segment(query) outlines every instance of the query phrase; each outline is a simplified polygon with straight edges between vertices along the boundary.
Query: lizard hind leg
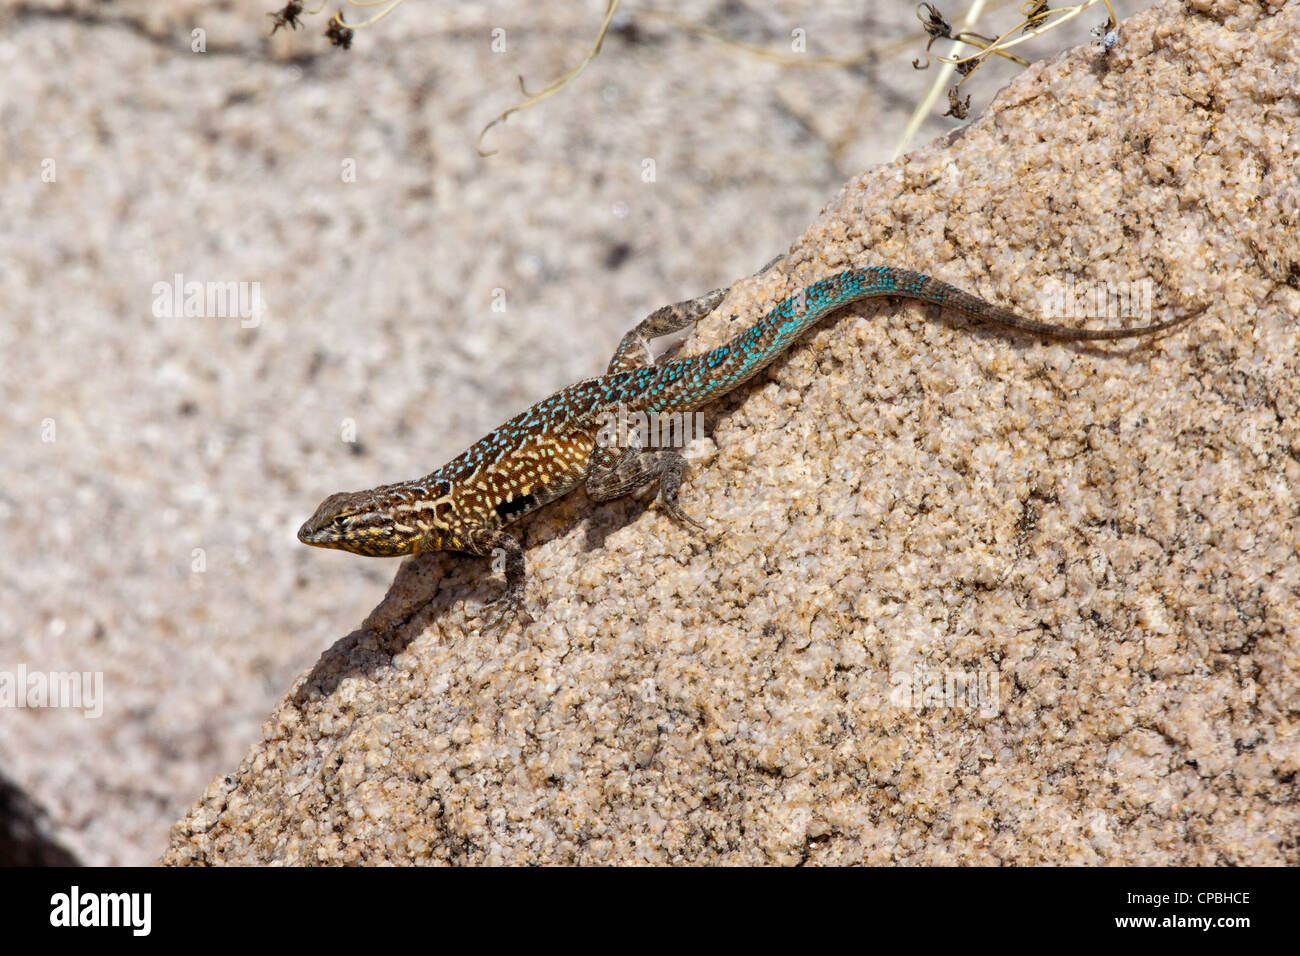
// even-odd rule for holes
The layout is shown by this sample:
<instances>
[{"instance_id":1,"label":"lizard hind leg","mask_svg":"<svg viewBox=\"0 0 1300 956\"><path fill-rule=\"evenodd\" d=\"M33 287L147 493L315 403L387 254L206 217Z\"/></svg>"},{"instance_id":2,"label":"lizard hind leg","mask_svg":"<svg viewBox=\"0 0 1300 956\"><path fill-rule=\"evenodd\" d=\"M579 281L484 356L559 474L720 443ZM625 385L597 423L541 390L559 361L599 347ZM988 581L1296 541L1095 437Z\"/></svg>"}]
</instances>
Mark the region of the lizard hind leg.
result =
<instances>
[{"instance_id":1,"label":"lizard hind leg","mask_svg":"<svg viewBox=\"0 0 1300 956\"><path fill-rule=\"evenodd\" d=\"M586 479L586 488L589 496L596 501L606 501L629 494L656 482L660 485L655 504L671 516L704 532L705 526L682 509L677 499L686 465L686 460L677 449L638 449L632 448L620 456L615 452L598 450L592 456Z\"/></svg>"},{"instance_id":2,"label":"lizard hind leg","mask_svg":"<svg viewBox=\"0 0 1300 956\"><path fill-rule=\"evenodd\" d=\"M609 363L607 375L655 364L656 358L649 344L653 339L676 332L696 323L717 308L729 292L730 287L713 290L697 297L661 307L646 317L624 336ZM779 255L766 263L754 276L762 276L783 259L785 255Z\"/></svg>"},{"instance_id":3,"label":"lizard hind leg","mask_svg":"<svg viewBox=\"0 0 1300 956\"><path fill-rule=\"evenodd\" d=\"M624 335L609 364L607 375L653 365L655 361L655 356L649 344L651 340L680 330L694 324L714 310L727 294L730 288L715 289L698 297L662 307L649 315Z\"/></svg>"}]
</instances>

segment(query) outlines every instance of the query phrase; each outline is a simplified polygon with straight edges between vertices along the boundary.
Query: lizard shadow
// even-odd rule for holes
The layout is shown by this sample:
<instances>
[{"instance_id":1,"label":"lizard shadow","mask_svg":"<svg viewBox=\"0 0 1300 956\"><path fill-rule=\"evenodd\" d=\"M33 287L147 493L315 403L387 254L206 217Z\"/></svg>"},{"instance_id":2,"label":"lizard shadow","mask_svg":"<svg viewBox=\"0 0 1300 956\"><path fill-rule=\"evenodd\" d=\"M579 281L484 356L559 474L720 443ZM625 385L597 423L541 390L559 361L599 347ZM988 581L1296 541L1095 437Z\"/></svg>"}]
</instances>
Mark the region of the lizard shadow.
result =
<instances>
[{"instance_id":1,"label":"lizard shadow","mask_svg":"<svg viewBox=\"0 0 1300 956\"><path fill-rule=\"evenodd\" d=\"M1041 344L1067 348L1072 352L1097 357L1126 357L1143 351L1152 343L1184 327L1194 316L1183 316L1166 328L1150 334L1142 334L1127 338L1097 339L1074 339L1056 336L1043 332L999 324L991 319L980 319L953 308L900 296L896 298L885 296L875 300L865 301L845 306L844 310L860 310L861 317L868 321L908 323L901 313L910 305L919 309L925 324L953 329L970 338L1002 341L1024 349L1027 345ZM831 314L814 328L831 329L846 316ZM751 385L747 383L736 390L736 394L742 396ZM797 343L783 358L800 348ZM816 333L810 328L808 336Z\"/></svg>"},{"instance_id":2,"label":"lizard shadow","mask_svg":"<svg viewBox=\"0 0 1300 956\"><path fill-rule=\"evenodd\" d=\"M392 666L393 658L401 653L424 628L409 626L418 618L439 619L451 611L464 589L453 586L461 579L470 584L473 576L457 566L458 559L483 560L447 552L432 552L402 560L384 597L358 627L326 648L290 696L290 701L300 709L314 698L330 697L346 678L363 675L373 678L379 670Z\"/></svg>"},{"instance_id":3,"label":"lizard shadow","mask_svg":"<svg viewBox=\"0 0 1300 956\"><path fill-rule=\"evenodd\" d=\"M300 710L313 699L331 696L345 679L363 675L373 679L430 626L457 616L457 605L464 606L464 615L451 629L461 628L465 636L481 631L481 610L501 595L504 584L501 574L491 572L492 559L458 552L428 552L402 560L384 597L357 628L327 647L288 699ZM548 520L538 520L536 515L514 527L526 552L572 531L582 521L583 507L596 508L598 503L584 501L586 495L573 495L554 504Z\"/></svg>"},{"instance_id":4,"label":"lizard shadow","mask_svg":"<svg viewBox=\"0 0 1300 956\"><path fill-rule=\"evenodd\" d=\"M1146 336L1129 340L1076 340L1056 338L1035 331L1003 326L977 319L932 303L914 303L920 306L926 323L951 328L972 338L1005 341L1023 353L1034 344L1049 344L1068 348L1072 352L1096 357L1121 359L1136 354L1160 336ZM592 550L602 549L608 536L639 519L647 511L678 527L671 517L652 506L656 491L648 489L608 501L598 502L590 500L580 513L584 518L585 549ZM702 435L712 438L718 425L722 424L744 405L753 390L764 387L767 378L762 373L753 380L744 383L704 407ZM902 297L857 305L866 320L887 322L912 300ZM691 356L685 348L686 340L678 340L659 356L660 362ZM717 539L706 535L688 535L692 547L711 548ZM688 513L692 511L689 498L690 476L689 470L682 488L683 507ZM1038 374L1041 363L1030 360L1026 365L1026 373ZM775 368L789 359L789 352L772 363ZM825 321L828 328L844 316L831 316Z\"/></svg>"}]
</instances>

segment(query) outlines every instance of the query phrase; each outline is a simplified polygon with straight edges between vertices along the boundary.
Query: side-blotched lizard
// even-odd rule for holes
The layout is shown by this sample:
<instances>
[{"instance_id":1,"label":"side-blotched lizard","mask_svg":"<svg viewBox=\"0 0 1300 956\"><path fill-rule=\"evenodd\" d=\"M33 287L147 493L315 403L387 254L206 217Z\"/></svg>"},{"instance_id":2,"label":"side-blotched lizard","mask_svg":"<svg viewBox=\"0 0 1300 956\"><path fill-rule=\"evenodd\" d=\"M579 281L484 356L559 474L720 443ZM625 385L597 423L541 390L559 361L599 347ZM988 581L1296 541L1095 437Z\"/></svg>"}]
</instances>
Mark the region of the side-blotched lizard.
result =
<instances>
[{"instance_id":1,"label":"side-blotched lizard","mask_svg":"<svg viewBox=\"0 0 1300 956\"><path fill-rule=\"evenodd\" d=\"M297 534L302 543L371 556L397 556L452 549L480 556L503 555L507 588L487 626L510 620L522 605L525 592L525 559L520 543L503 528L583 484L593 501L608 501L658 481L657 503L671 516L700 527L677 503L686 459L674 448L612 445L601 439L614 415L662 416L689 412L730 391L759 372L823 317L854 302L879 297L904 297L959 311L979 322L1063 340L1110 340L1154 333L1182 322L1180 318L1139 327L1099 330L1070 328L1027 319L929 276L878 265L842 272L805 287L726 343L706 353L657 364L648 342L697 322L721 304L728 288L656 310L623 337L604 375L572 384L505 422L447 464L421 478L326 498Z\"/></svg>"}]
</instances>

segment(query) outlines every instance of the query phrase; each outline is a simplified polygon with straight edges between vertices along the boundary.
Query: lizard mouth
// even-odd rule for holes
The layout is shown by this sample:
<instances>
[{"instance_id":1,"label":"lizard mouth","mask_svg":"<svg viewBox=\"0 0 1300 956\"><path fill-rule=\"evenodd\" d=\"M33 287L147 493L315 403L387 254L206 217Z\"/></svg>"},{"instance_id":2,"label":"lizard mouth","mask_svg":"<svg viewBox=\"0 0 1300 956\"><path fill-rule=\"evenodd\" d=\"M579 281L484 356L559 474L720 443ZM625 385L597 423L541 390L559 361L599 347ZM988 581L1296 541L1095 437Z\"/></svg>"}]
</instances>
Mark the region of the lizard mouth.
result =
<instances>
[{"instance_id":1,"label":"lizard mouth","mask_svg":"<svg viewBox=\"0 0 1300 956\"><path fill-rule=\"evenodd\" d=\"M341 506L344 499L350 497L345 494L337 494L326 498L307 521L302 524L297 533L298 540L305 544L326 547L333 546L343 538L342 520L346 513Z\"/></svg>"},{"instance_id":2,"label":"lizard mouth","mask_svg":"<svg viewBox=\"0 0 1300 956\"><path fill-rule=\"evenodd\" d=\"M297 537L300 542L311 545L321 543L321 529L315 526L311 520L307 520L297 531Z\"/></svg>"},{"instance_id":3,"label":"lizard mouth","mask_svg":"<svg viewBox=\"0 0 1300 956\"><path fill-rule=\"evenodd\" d=\"M322 527L309 520L300 527L297 532L297 539L304 544L320 547L332 547L340 540L329 525Z\"/></svg>"}]
</instances>

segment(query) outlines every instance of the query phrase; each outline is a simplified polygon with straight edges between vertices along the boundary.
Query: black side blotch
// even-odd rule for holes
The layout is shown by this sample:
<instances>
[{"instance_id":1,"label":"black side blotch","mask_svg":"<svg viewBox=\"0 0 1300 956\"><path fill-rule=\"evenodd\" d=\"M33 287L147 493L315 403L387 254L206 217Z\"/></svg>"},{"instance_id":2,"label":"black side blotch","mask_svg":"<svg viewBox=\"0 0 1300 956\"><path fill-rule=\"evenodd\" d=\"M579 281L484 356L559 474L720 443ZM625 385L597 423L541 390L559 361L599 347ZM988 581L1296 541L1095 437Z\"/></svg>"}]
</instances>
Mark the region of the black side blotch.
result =
<instances>
[{"instance_id":1,"label":"black side blotch","mask_svg":"<svg viewBox=\"0 0 1300 956\"><path fill-rule=\"evenodd\" d=\"M528 494L497 504L495 510L500 518L505 519L511 516L529 511L537 504L536 495Z\"/></svg>"}]
</instances>

